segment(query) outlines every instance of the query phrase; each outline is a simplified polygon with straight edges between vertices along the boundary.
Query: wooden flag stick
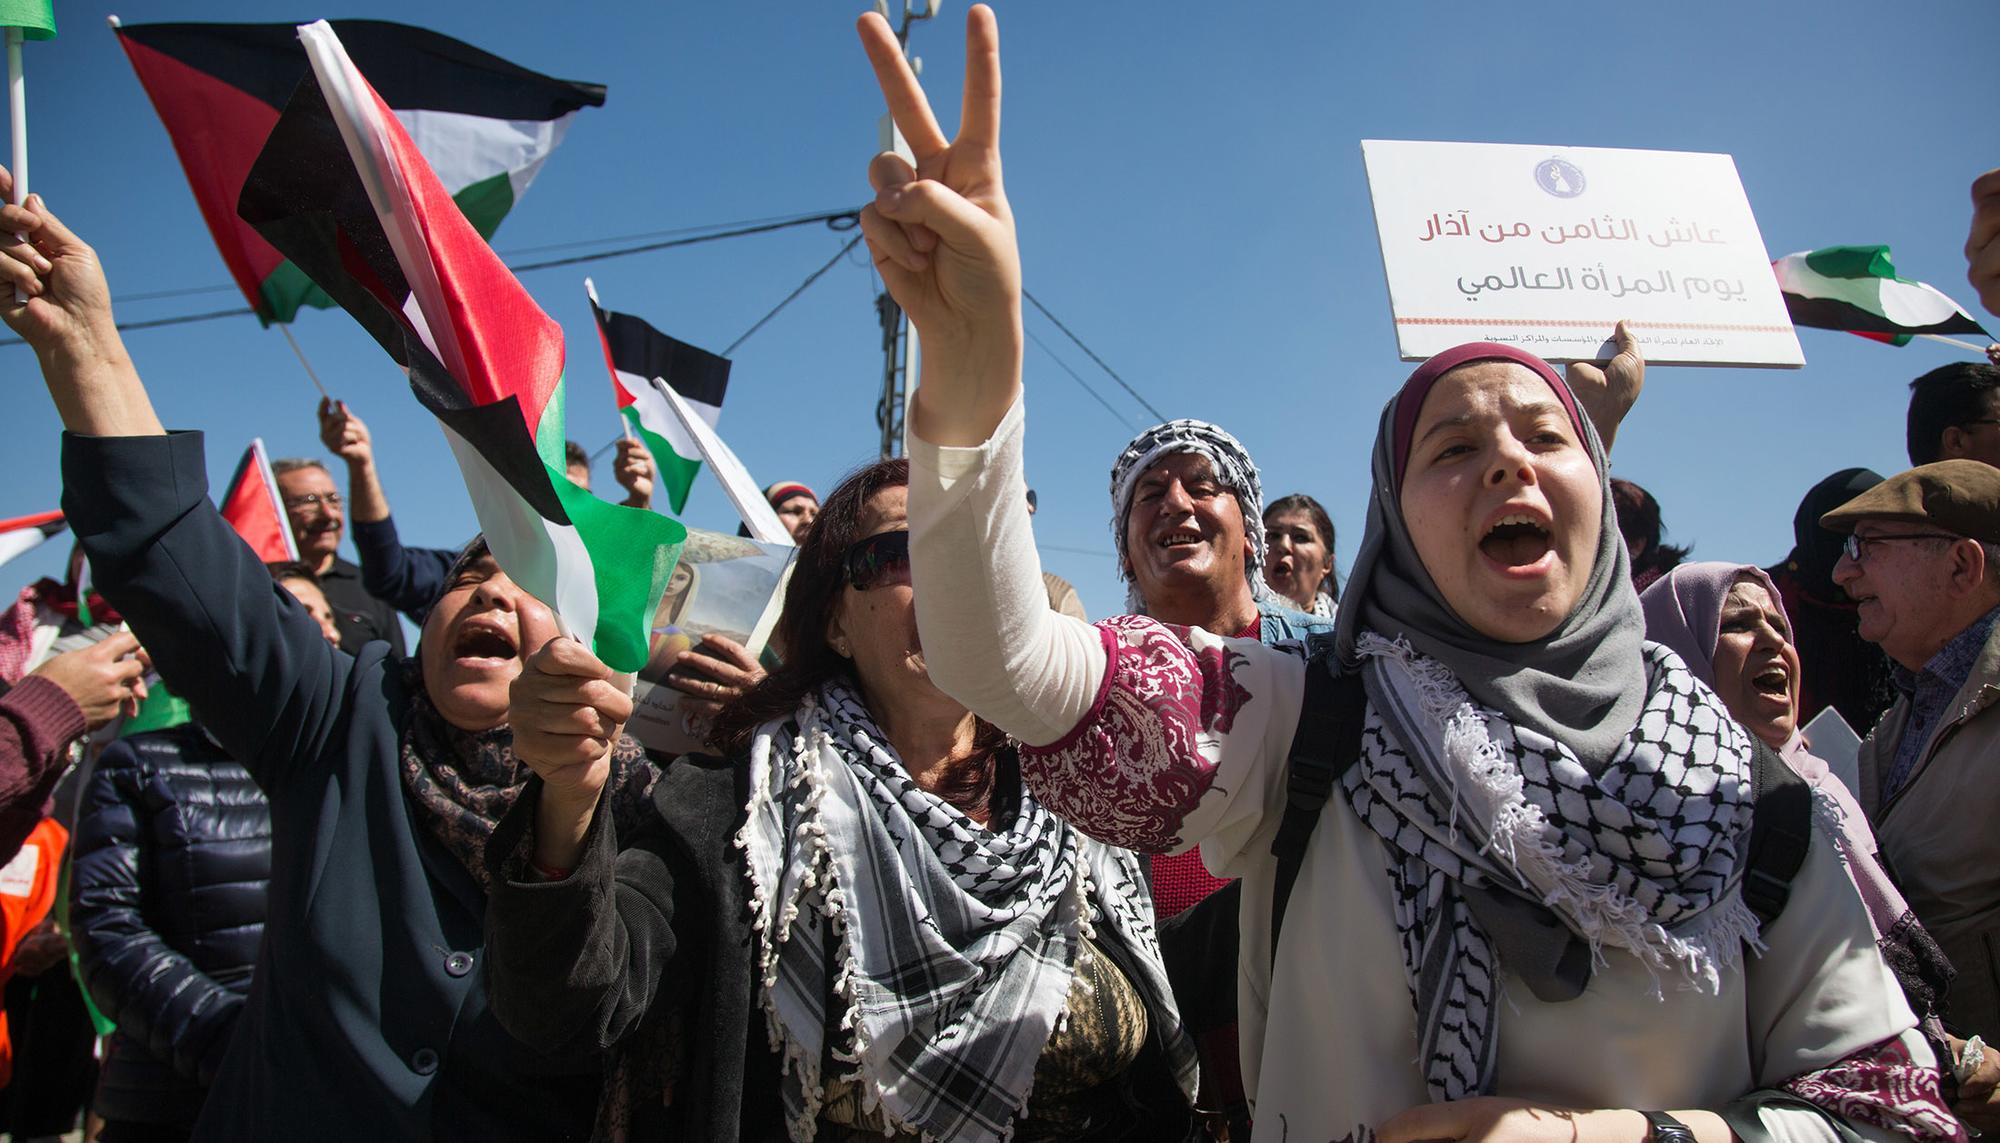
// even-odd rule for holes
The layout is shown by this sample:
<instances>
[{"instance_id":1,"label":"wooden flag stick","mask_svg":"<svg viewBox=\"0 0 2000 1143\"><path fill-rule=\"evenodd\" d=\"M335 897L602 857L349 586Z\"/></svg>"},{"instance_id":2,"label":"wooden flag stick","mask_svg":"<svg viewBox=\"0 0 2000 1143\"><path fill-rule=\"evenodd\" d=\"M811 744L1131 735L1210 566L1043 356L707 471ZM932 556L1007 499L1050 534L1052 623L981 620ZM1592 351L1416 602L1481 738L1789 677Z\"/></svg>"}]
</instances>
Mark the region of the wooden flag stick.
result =
<instances>
[{"instance_id":1,"label":"wooden flag stick","mask_svg":"<svg viewBox=\"0 0 2000 1143\"><path fill-rule=\"evenodd\" d=\"M13 204L23 205L29 192L26 96L22 54L23 28L10 26L6 30L6 37L12 146ZM17 304L24 304L29 300L27 294L17 286L13 297ZM26 242L25 236L16 234L16 242Z\"/></svg>"},{"instance_id":2,"label":"wooden flag stick","mask_svg":"<svg viewBox=\"0 0 2000 1143\"><path fill-rule=\"evenodd\" d=\"M299 360L307 375L325 400L332 401L330 395L316 374L290 330L289 323L281 322L276 324Z\"/></svg>"}]
</instances>

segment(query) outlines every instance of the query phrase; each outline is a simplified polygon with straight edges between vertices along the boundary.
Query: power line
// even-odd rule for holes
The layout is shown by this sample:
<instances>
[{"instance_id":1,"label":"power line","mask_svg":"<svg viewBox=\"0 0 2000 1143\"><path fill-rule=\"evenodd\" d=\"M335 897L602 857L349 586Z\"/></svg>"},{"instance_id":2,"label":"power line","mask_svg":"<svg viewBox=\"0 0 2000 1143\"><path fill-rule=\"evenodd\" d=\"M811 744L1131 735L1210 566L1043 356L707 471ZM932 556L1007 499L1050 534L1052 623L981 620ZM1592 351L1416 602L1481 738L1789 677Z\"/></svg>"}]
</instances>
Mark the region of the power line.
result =
<instances>
[{"instance_id":1,"label":"power line","mask_svg":"<svg viewBox=\"0 0 2000 1143\"><path fill-rule=\"evenodd\" d=\"M783 299L722 351L719 356L727 358L739 347L834 266L861 242L863 236L856 234L829 260L809 275Z\"/></svg>"},{"instance_id":2,"label":"power line","mask_svg":"<svg viewBox=\"0 0 2000 1143\"><path fill-rule=\"evenodd\" d=\"M122 295L118 300L122 302L135 302L209 294L238 292L239 287L232 283L204 286L153 291Z\"/></svg>"},{"instance_id":3,"label":"power line","mask_svg":"<svg viewBox=\"0 0 2000 1143\"><path fill-rule=\"evenodd\" d=\"M576 240L497 251L503 259L561 250L572 250L613 243L674 237L711 231L730 230L776 223L804 223L838 218L852 211L823 211L810 214L778 215L654 231ZM239 288L234 282L209 285L151 291L119 295L117 301L127 303L211 294L236 292Z\"/></svg>"},{"instance_id":4,"label":"power line","mask_svg":"<svg viewBox=\"0 0 2000 1143\"><path fill-rule=\"evenodd\" d=\"M836 231L850 229L858 225L859 213L850 209L651 243L601 252L515 265L508 267L516 274L682 247L719 240L764 233L812 223L824 223Z\"/></svg>"},{"instance_id":5,"label":"power line","mask_svg":"<svg viewBox=\"0 0 2000 1143\"><path fill-rule=\"evenodd\" d=\"M795 214L771 216L662 230L515 248L498 252L504 259L558 250L575 249L595 245L673 237L713 230L732 229L782 222L801 222L835 218L853 211L822 211L809 214Z\"/></svg>"},{"instance_id":6,"label":"power line","mask_svg":"<svg viewBox=\"0 0 2000 1143\"><path fill-rule=\"evenodd\" d=\"M1137 433L1139 428L1107 401L1104 396L1087 382L1032 331L1024 327L1024 331L1030 340L1047 355L1115 418L1125 424L1130 431Z\"/></svg>"},{"instance_id":7,"label":"power line","mask_svg":"<svg viewBox=\"0 0 2000 1143\"><path fill-rule=\"evenodd\" d=\"M1023 297L1029 302L1061 331L1144 408L1161 422L1169 419L1153 405L1085 343L1030 292L1023 287Z\"/></svg>"},{"instance_id":8,"label":"power line","mask_svg":"<svg viewBox=\"0 0 2000 1143\"><path fill-rule=\"evenodd\" d=\"M836 231L851 229L858 225L858 211L844 210L800 217L590 254L517 265L508 268L516 274L692 245L707 242L764 233L812 223L824 223ZM119 323L115 326L121 332L200 322L254 314L254 309L241 308ZM22 338L0 340L0 347L26 344Z\"/></svg>"}]
</instances>

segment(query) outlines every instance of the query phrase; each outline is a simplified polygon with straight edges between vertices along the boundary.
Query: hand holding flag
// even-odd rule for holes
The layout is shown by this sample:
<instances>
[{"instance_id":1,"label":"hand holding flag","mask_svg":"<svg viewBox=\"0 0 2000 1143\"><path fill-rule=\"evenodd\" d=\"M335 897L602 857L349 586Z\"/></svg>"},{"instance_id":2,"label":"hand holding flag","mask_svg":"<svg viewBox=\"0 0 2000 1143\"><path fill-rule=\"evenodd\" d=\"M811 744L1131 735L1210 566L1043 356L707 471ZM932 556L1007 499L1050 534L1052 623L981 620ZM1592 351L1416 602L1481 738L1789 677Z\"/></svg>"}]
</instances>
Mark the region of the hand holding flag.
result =
<instances>
[{"instance_id":1,"label":"hand holding flag","mask_svg":"<svg viewBox=\"0 0 2000 1143\"><path fill-rule=\"evenodd\" d=\"M5 26L8 68L12 151L11 169L16 181L9 203L24 205L28 190L27 124L22 46L24 39L45 40L54 38L56 32L51 0L0 0L0 26ZM18 286L14 297L17 303L27 302L28 294ZM16 231L17 241L27 242L26 235Z\"/></svg>"},{"instance_id":2,"label":"hand holding flag","mask_svg":"<svg viewBox=\"0 0 2000 1143\"><path fill-rule=\"evenodd\" d=\"M350 60L332 28L323 22L300 28L312 69L274 127L244 186L239 214L359 321L409 373L411 388L444 428L494 556L515 582L546 604L604 661L620 671L637 671L648 659L650 623L685 538L685 528L656 513L611 505L570 483L565 473L564 348L560 327L541 311L465 217L403 126Z\"/></svg>"}]
</instances>

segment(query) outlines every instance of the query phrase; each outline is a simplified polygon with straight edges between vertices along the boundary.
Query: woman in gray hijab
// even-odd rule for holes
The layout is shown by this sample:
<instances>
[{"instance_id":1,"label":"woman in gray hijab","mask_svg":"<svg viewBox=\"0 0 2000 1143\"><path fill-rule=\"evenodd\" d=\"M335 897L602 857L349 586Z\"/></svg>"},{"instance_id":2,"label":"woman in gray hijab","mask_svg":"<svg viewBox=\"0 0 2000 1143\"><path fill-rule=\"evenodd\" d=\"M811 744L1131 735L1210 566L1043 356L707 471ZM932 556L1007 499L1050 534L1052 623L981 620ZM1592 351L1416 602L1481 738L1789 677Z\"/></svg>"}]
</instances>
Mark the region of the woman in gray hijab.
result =
<instances>
[{"instance_id":1,"label":"woman in gray hijab","mask_svg":"<svg viewBox=\"0 0 2000 1143\"><path fill-rule=\"evenodd\" d=\"M1298 654L1133 615L1088 625L1047 609L1024 501L1019 254L999 164L999 45L990 9L968 13L968 64L959 137L947 140L885 22L863 17L864 40L888 105L916 160L877 155L861 226L886 284L925 338L925 377L908 421L910 539L918 628L933 683L1020 742L1023 780L1054 811L1109 843L1164 852L1198 847L1212 873L1243 877L1238 1034L1258 1140L1542 1140L1567 1142L1958 1139L1963 1130L1940 1101L1931 1053L1872 942L1867 915L1824 835L1810 829L1783 914L1762 925L1741 900L1752 746L1718 701L1666 648L1647 644L1611 511L1603 449L1561 378L1539 358L1499 345L1463 346L1423 365L1382 412L1366 538L1340 608L1340 668L1363 683L1352 765L1314 817L1277 939L1270 922L1296 729L1327 714Z\"/></svg>"},{"instance_id":2,"label":"woman in gray hijab","mask_svg":"<svg viewBox=\"0 0 2000 1143\"><path fill-rule=\"evenodd\" d=\"M1868 917L1826 836L1816 831L1781 914L1761 922L1742 894L1752 815L1752 740L1673 652L1645 641L1595 432L1552 367L1511 347L1477 344L1445 352L1419 368L1382 414L1366 535L1342 603L1336 645L1310 667L1284 651L1127 615L1096 626L969 601L1013 598L1012 581L1036 565L1031 542L1012 520L1022 430L1018 403L982 447L944 448L911 439L914 570L948 605L918 614L933 679L1022 742L1022 774L1036 795L1087 832L1134 849L1199 851L1213 874L1243 878L1240 1037L1246 1082L1255 1100L1255 1139L1374 1137L1382 1143L1461 1138L1726 1139L1957 1137L1916 1021L1876 951ZM1274 950L1270 920L1293 744L1310 671L1331 663L1362 686L1361 741L1309 835Z\"/></svg>"}]
</instances>

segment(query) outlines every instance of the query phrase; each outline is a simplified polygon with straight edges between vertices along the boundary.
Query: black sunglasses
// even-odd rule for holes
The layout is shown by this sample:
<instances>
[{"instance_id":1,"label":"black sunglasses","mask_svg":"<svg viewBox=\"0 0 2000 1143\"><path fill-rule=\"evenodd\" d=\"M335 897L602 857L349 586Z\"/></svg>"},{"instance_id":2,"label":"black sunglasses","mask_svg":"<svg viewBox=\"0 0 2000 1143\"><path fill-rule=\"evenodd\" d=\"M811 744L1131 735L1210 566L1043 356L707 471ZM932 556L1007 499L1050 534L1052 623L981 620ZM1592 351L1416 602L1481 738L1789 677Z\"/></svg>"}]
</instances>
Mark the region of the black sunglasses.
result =
<instances>
[{"instance_id":1,"label":"black sunglasses","mask_svg":"<svg viewBox=\"0 0 2000 1143\"><path fill-rule=\"evenodd\" d=\"M909 583L909 533L906 529L878 533L860 540L848 549L843 560L848 583L856 589L866 591L883 581Z\"/></svg>"}]
</instances>

